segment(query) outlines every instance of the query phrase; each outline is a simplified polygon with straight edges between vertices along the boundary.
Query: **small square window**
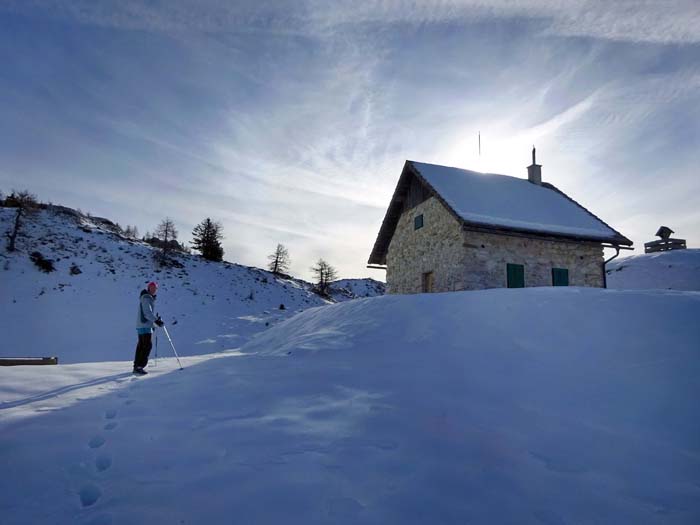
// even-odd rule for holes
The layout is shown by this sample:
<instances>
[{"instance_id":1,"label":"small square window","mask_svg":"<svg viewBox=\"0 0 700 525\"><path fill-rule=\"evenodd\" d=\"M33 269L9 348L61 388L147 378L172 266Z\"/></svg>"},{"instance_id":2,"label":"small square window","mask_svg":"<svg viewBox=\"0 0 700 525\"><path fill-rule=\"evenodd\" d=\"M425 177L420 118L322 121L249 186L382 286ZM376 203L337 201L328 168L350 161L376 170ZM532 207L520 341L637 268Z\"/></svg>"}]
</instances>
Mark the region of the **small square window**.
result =
<instances>
[{"instance_id":1,"label":"small square window","mask_svg":"<svg viewBox=\"0 0 700 525\"><path fill-rule=\"evenodd\" d=\"M420 214L414 218L414 230L417 230L423 227L424 223L423 218L423 214Z\"/></svg>"}]
</instances>

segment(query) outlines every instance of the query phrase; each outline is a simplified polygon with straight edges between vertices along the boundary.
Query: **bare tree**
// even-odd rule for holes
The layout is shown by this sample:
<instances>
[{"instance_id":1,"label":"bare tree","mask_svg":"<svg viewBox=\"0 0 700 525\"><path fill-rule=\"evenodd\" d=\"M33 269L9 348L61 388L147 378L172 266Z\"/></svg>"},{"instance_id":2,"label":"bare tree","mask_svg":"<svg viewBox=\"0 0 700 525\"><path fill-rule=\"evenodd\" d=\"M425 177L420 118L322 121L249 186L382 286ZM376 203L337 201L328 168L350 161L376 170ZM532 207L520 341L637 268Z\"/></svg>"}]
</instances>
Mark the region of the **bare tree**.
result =
<instances>
[{"instance_id":1,"label":"bare tree","mask_svg":"<svg viewBox=\"0 0 700 525\"><path fill-rule=\"evenodd\" d=\"M323 295L328 295L330 283L336 279L337 279L337 273L334 267L321 258L320 257L315 266L311 268L315 278L317 291Z\"/></svg>"},{"instance_id":2,"label":"bare tree","mask_svg":"<svg viewBox=\"0 0 700 525\"><path fill-rule=\"evenodd\" d=\"M210 218L206 218L194 228L192 234L194 239L190 242L195 250L200 252L203 258L212 261L222 261L224 252L220 241L223 239L222 226L219 222L213 222Z\"/></svg>"},{"instance_id":3,"label":"bare tree","mask_svg":"<svg viewBox=\"0 0 700 525\"><path fill-rule=\"evenodd\" d=\"M267 265L270 271L275 274L280 274L285 273L288 271L290 264L289 254L287 248L283 245L278 243L274 253L268 256L270 263Z\"/></svg>"},{"instance_id":4,"label":"bare tree","mask_svg":"<svg viewBox=\"0 0 700 525\"><path fill-rule=\"evenodd\" d=\"M164 258L174 249L178 248L177 238L178 232L171 218L165 218L158 226L153 234L160 242L162 257Z\"/></svg>"},{"instance_id":5,"label":"bare tree","mask_svg":"<svg viewBox=\"0 0 700 525\"><path fill-rule=\"evenodd\" d=\"M38 204L36 196L25 190L17 192L13 191L5 200L5 206L17 208L12 231L6 234L9 241L7 249L10 253L16 250L16 239L21 230L22 222L22 217L26 217L36 208Z\"/></svg>"}]
</instances>

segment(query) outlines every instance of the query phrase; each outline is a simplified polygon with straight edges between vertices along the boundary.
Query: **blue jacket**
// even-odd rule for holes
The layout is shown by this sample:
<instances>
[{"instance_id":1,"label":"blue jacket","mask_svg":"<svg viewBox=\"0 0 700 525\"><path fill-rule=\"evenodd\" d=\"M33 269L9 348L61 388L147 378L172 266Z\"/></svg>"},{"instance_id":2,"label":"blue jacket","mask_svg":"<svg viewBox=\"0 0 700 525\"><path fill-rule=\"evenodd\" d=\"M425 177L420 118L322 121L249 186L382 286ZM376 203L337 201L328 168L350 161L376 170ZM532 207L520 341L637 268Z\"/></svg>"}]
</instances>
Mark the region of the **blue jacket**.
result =
<instances>
[{"instance_id":1,"label":"blue jacket","mask_svg":"<svg viewBox=\"0 0 700 525\"><path fill-rule=\"evenodd\" d=\"M145 289L141 291L139 303L139 310L137 316L137 321L136 326L138 334L147 334L151 333L156 319L157 317L154 311L155 296L152 295Z\"/></svg>"}]
</instances>

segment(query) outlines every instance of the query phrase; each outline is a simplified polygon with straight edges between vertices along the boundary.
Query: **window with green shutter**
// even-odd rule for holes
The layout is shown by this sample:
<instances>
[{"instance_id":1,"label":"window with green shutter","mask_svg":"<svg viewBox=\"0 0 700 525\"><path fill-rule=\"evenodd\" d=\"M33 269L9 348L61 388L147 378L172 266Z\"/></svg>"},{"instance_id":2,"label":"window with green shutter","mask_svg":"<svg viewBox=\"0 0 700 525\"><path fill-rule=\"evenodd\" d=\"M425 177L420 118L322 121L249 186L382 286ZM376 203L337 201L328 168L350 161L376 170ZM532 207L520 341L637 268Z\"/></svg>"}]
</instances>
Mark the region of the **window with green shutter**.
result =
<instances>
[{"instance_id":1,"label":"window with green shutter","mask_svg":"<svg viewBox=\"0 0 700 525\"><path fill-rule=\"evenodd\" d=\"M552 268L552 286L569 286L569 274L568 269L562 268Z\"/></svg>"},{"instance_id":2,"label":"window with green shutter","mask_svg":"<svg viewBox=\"0 0 700 525\"><path fill-rule=\"evenodd\" d=\"M518 264L513 264L507 263L507 288L524 288L524 265Z\"/></svg>"},{"instance_id":3,"label":"window with green shutter","mask_svg":"<svg viewBox=\"0 0 700 525\"><path fill-rule=\"evenodd\" d=\"M423 227L423 214L420 214L414 218L414 230L417 230Z\"/></svg>"}]
</instances>

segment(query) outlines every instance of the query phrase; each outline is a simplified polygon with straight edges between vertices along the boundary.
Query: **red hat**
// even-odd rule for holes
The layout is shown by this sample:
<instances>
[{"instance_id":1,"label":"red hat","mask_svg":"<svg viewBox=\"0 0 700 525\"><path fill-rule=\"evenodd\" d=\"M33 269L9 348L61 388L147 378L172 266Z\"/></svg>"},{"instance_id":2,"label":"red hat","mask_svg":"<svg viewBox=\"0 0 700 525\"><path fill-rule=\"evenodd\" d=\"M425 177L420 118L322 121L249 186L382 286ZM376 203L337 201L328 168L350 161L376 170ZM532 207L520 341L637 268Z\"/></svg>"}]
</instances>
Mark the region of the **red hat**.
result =
<instances>
[{"instance_id":1,"label":"red hat","mask_svg":"<svg viewBox=\"0 0 700 525\"><path fill-rule=\"evenodd\" d=\"M150 287L158 288L158 284L156 282L152 281L148 283L147 288L148 289L152 288Z\"/></svg>"}]
</instances>

